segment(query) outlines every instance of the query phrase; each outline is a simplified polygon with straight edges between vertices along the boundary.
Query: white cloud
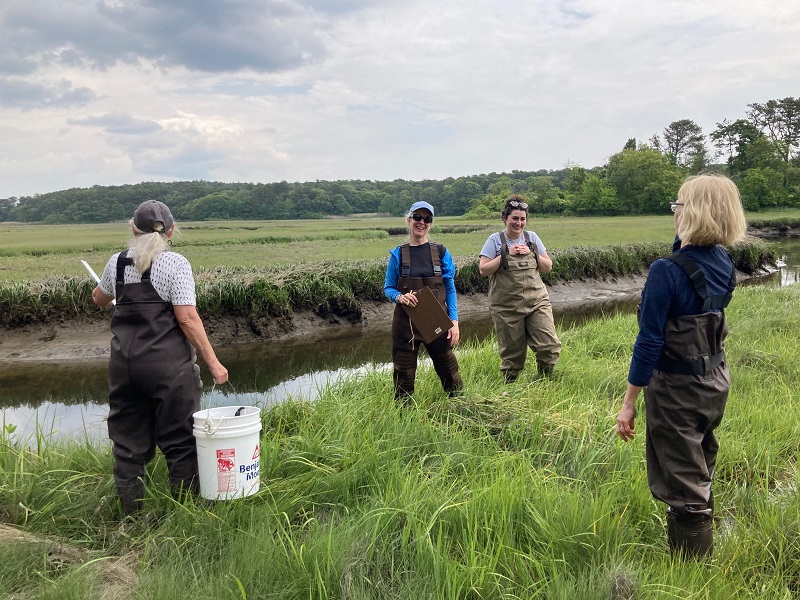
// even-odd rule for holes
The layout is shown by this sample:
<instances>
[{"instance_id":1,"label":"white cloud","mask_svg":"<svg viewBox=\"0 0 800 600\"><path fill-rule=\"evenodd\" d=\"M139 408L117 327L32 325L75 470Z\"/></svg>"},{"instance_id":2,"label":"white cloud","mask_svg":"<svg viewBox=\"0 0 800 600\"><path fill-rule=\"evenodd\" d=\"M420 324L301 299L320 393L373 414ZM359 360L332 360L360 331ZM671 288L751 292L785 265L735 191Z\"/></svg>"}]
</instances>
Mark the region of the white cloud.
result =
<instances>
[{"instance_id":1,"label":"white cloud","mask_svg":"<svg viewBox=\"0 0 800 600\"><path fill-rule=\"evenodd\" d=\"M720 120L744 117L748 103L796 95L800 66L795 40L800 38L800 5L782 0L707 2L676 0L482 0L464 1L382 0L248 0L208 2L150 0L146 2L74 0L68 12L58 0L11 0L0 12L0 197L46 192L71 187L199 178L238 181L341 179L424 179L520 169L560 168L568 159L588 167L601 164L632 136L644 141L676 119L693 118L708 134Z\"/></svg>"}]
</instances>

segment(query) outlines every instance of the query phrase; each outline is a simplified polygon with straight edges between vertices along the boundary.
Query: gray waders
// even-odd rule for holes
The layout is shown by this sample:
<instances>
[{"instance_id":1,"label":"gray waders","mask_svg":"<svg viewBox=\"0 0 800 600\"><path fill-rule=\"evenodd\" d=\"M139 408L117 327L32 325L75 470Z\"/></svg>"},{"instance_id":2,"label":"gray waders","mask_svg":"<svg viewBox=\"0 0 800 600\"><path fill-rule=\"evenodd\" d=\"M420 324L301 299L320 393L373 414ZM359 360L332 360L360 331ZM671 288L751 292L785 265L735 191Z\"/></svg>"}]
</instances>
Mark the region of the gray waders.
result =
<instances>
[{"instance_id":1,"label":"gray waders","mask_svg":"<svg viewBox=\"0 0 800 600\"><path fill-rule=\"evenodd\" d=\"M124 515L140 510L144 491L143 478L146 464L154 457L157 446L165 456L172 491L197 491L197 458L192 419L192 414L200 409L201 383L194 350L177 323L171 303L163 301L151 284L149 268L143 275L141 283L124 284L124 270L132 261L123 252L117 258L116 305L111 324L113 334L109 367L109 402L108 431L113 444L114 475Z\"/></svg>"},{"instance_id":2,"label":"gray waders","mask_svg":"<svg viewBox=\"0 0 800 600\"><path fill-rule=\"evenodd\" d=\"M392 326L392 338L393 378L396 399L409 398L414 392L418 356L420 345L424 343L420 333L401 306L397 305L394 311ZM411 277L411 254L409 244L401 245L401 275L398 282L398 288L403 293L420 290L425 286L429 287L441 305L445 307L446 294L442 277L438 246L434 243L429 243L433 270L430 276L418 277ZM443 334L425 346L444 389L451 396L456 395L463 389L463 385L456 358L447 335Z\"/></svg>"},{"instance_id":3,"label":"gray waders","mask_svg":"<svg viewBox=\"0 0 800 600\"><path fill-rule=\"evenodd\" d=\"M653 496L667 504L667 532L669 547L675 553L696 557L708 556L713 550L712 514L713 504L712 482L719 445L713 432L722 421L730 384L730 374L725 360L724 343L728 330L723 310L730 300L735 281L732 275L729 293L723 296L708 296L702 271L692 260L681 254L676 254L669 258L686 269L704 303L704 311L712 308L721 310L669 319L664 330L665 343L658 363L644 394L646 410L646 451L648 482Z\"/></svg>"},{"instance_id":4,"label":"gray waders","mask_svg":"<svg viewBox=\"0 0 800 600\"><path fill-rule=\"evenodd\" d=\"M524 368L528 346L535 353L539 375L550 375L560 355L561 343L556 333L551 305L546 287L541 278L538 267L538 254L526 231L526 240L532 251L528 256L508 254L505 232L501 232L501 265L489 280L489 297L501 361L500 368L507 382L515 380Z\"/></svg>"}]
</instances>

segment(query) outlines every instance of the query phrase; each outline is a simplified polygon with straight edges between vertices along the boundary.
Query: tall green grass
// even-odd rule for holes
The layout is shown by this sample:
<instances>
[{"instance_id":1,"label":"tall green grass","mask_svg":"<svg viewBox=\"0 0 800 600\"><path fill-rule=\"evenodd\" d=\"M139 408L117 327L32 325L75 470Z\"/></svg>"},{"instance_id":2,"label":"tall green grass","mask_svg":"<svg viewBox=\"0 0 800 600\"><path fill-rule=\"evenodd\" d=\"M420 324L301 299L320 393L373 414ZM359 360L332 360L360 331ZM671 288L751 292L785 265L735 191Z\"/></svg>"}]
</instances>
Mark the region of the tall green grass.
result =
<instances>
[{"instance_id":1,"label":"tall green grass","mask_svg":"<svg viewBox=\"0 0 800 600\"><path fill-rule=\"evenodd\" d=\"M149 471L146 509L154 520L119 524L114 505L109 448L79 443L45 443L35 451L6 431L0 442L0 510L4 521L41 540L35 545L4 541L0 546L0 596L12 598L91 597L116 577L81 566L117 561L132 565L136 576L127 598L501 598L618 599L627 598L780 599L796 597L800 584L800 497L797 459L800 436L800 347L796 327L800 289L739 288L728 311L731 332L727 347L733 382L725 418L717 434L721 443L716 479L715 556L708 562L674 560L665 544L663 506L653 500L647 488L644 455L644 409L640 405L636 440L622 444L614 432L636 328L634 315L611 315L560 333L565 348L553 379L538 380L531 364L516 384L503 386L495 342L472 344L457 350L467 394L462 398L447 399L429 363L420 368L415 403L405 409L394 403L390 373L374 369L328 388L313 405L296 398L263 413L261 491L255 496L234 502L177 504L165 494L167 474L160 458ZM55 561L55 545L80 551L85 561Z\"/></svg>"}]
</instances>

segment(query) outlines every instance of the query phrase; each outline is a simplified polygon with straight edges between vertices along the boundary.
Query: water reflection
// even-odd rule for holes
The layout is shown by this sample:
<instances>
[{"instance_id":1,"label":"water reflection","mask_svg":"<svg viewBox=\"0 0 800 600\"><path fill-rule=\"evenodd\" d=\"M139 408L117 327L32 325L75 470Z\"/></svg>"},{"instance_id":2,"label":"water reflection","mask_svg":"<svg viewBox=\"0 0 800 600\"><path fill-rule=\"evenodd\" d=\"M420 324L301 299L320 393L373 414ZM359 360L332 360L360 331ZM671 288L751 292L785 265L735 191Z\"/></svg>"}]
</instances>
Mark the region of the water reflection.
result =
<instances>
[{"instance_id":1,"label":"water reflection","mask_svg":"<svg viewBox=\"0 0 800 600\"><path fill-rule=\"evenodd\" d=\"M356 329L335 339L303 344L276 343L218 348L218 356L234 375L236 386L206 387L202 399L202 407L245 405L271 406L289 397L311 399L326 385L369 368L390 368L391 354L388 334L364 334ZM0 375L0 404L3 408L3 425L15 427L14 439L35 442L37 434L46 438L104 439L107 434L105 419L107 415L107 361L83 361L75 364L4 365ZM775 285L788 285L800 282L800 239L781 240L778 246L783 265L780 271L761 281ZM555 313L560 330L585 322L603 312L632 311L637 301L623 300L596 309L571 309ZM485 339L493 333L491 320L469 321L462 325L464 341ZM211 381L210 375L205 370L202 380Z\"/></svg>"}]
</instances>

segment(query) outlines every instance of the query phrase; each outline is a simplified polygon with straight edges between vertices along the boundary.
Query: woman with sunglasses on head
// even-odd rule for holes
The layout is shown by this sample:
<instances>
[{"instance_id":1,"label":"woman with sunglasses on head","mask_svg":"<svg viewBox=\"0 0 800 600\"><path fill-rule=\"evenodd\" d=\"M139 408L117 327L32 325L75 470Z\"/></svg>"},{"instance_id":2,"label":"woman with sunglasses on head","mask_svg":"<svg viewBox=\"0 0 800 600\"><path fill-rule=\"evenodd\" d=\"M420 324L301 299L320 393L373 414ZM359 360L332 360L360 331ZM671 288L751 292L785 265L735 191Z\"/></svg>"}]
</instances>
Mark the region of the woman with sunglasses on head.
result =
<instances>
[{"instance_id":1,"label":"woman with sunglasses on head","mask_svg":"<svg viewBox=\"0 0 800 600\"><path fill-rule=\"evenodd\" d=\"M433 222L434 208L429 202L420 201L412 204L406 218L409 231L409 241L391 251L385 278L384 293L389 300L397 304L394 311L392 330L393 381L396 399L407 399L413 395L418 354L422 338L416 327L412 323L402 305L416 306L417 298L414 292L428 286L445 309L454 327L425 346L444 389L451 396L460 395L463 386L453 348L459 340L458 312L454 278L456 269L450 253L444 246L428 241L428 234Z\"/></svg>"},{"instance_id":2,"label":"woman with sunglasses on head","mask_svg":"<svg viewBox=\"0 0 800 600\"><path fill-rule=\"evenodd\" d=\"M552 271L552 261L539 237L533 232L526 230L528 206L520 195L512 195L506 202L502 212L505 230L489 236L481 251L479 270L481 275L490 278L489 297L501 360L500 369L507 384L515 381L524 367L529 346L536 355L538 375L550 376L560 355L561 343L556 333L549 296L540 274Z\"/></svg>"},{"instance_id":3,"label":"woman with sunglasses on head","mask_svg":"<svg viewBox=\"0 0 800 600\"><path fill-rule=\"evenodd\" d=\"M625 441L634 438L635 402L643 388L646 413L646 452L648 483L654 497L667 504L667 534L669 547L673 552L691 556L705 556L712 552L712 529L713 497L711 486L719 444L713 432L722 420L730 385L730 377L724 351L724 340L728 332L724 311L731 298L735 284L735 265L721 244L730 245L740 241L746 233L746 222L738 190L731 180L723 176L701 175L687 180L678 191L678 201L671 203L679 248L669 257L655 261L650 267L639 307L639 332L634 346L622 408L617 418L617 434Z\"/></svg>"}]
</instances>

